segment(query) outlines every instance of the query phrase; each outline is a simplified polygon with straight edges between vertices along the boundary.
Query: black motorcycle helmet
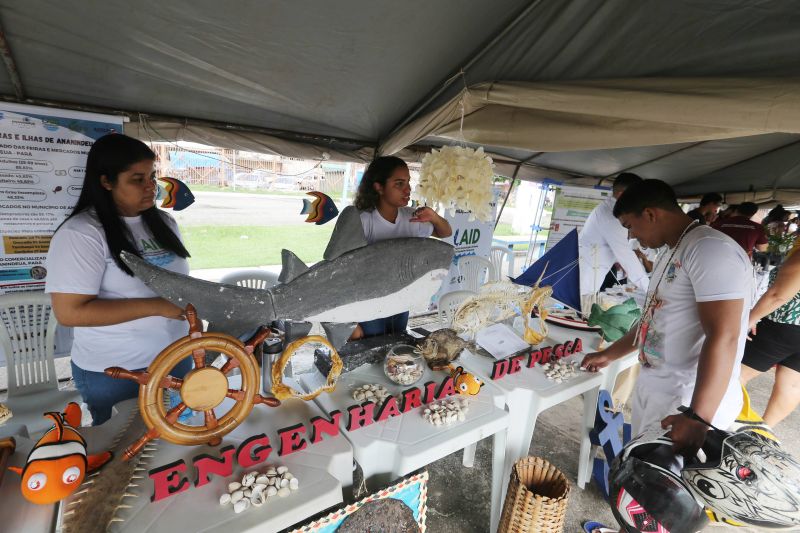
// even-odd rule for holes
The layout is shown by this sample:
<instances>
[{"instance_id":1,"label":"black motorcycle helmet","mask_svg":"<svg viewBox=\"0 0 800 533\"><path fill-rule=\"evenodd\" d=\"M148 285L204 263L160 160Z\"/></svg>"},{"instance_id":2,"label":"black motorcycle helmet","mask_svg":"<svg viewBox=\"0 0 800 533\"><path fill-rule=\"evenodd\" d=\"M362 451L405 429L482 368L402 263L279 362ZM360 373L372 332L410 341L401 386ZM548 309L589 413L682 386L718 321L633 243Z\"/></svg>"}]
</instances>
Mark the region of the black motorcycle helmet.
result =
<instances>
[{"instance_id":1,"label":"black motorcycle helmet","mask_svg":"<svg viewBox=\"0 0 800 533\"><path fill-rule=\"evenodd\" d=\"M701 531L709 521L706 514L682 479L680 473L680 465L673 451L671 439L665 436L651 437L642 434L628 443L613 461L609 473L610 506L615 517L624 530L629 533L692 533Z\"/></svg>"}]
</instances>

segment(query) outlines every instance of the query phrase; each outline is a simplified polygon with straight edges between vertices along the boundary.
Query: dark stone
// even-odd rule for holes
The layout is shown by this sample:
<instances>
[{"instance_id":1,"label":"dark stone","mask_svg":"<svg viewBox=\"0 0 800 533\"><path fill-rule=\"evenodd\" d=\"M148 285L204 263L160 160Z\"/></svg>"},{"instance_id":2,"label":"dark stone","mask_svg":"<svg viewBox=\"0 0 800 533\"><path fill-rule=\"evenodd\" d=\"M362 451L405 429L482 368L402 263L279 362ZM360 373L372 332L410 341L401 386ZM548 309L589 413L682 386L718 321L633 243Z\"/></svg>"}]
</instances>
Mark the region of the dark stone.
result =
<instances>
[{"instance_id":1,"label":"dark stone","mask_svg":"<svg viewBox=\"0 0 800 533\"><path fill-rule=\"evenodd\" d=\"M355 341L348 341L338 352L343 362L343 372L347 372L365 364L382 363L386 354L393 345L404 344L417 345L418 339L406 333L391 335L384 335L365 338ZM328 375L331 365L329 357L315 353L315 366L324 375Z\"/></svg>"},{"instance_id":2,"label":"dark stone","mask_svg":"<svg viewBox=\"0 0 800 533\"><path fill-rule=\"evenodd\" d=\"M417 533L421 530L414 519L412 510L402 501L390 498L368 502L357 511L345 519L336 531L340 533Z\"/></svg>"}]
</instances>

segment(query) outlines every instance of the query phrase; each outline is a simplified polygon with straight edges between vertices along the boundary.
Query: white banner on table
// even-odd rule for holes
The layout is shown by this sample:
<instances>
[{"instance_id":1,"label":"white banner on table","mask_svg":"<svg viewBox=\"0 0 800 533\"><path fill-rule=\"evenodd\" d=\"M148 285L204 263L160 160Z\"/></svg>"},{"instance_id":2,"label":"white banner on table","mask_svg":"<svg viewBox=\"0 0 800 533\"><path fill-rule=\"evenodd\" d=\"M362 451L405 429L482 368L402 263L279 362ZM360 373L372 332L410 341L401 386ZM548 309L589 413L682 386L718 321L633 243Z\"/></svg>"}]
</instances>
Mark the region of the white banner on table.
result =
<instances>
[{"instance_id":1,"label":"white banner on table","mask_svg":"<svg viewBox=\"0 0 800 533\"><path fill-rule=\"evenodd\" d=\"M554 205L546 247L547 251L557 243L568 233L576 228L580 231L592 210L601 202L612 194L611 189L603 189L559 185L554 187L555 191Z\"/></svg>"},{"instance_id":2,"label":"white banner on table","mask_svg":"<svg viewBox=\"0 0 800 533\"><path fill-rule=\"evenodd\" d=\"M432 310L436 309L439 297L445 293L461 289L462 280L458 272L457 263L460 257L471 255L476 255L488 259L491 250L499 189L495 188L494 200L490 204L493 218L489 221L470 220L471 211L457 210L454 215L448 210L443 217L450 223L453 233L447 240L455 247L455 254L447 276L437 294L433 296L430 308Z\"/></svg>"},{"instance_id":3,"label":"white banner on table","mask_svg":"<svg viewBox=\"0 0 800 533\"><path fill-rule=\"evenodd\" d=\"M122 117L109 116L9 103L1 103L0 108L0 216L0 235L2 239L0 250L0 294L28 290L43 290L46 273L44 262L52 234L75 206L81 191L85 168L86 155L96 139L113 131L122 131Z\"/></svg>"}]
</instances>

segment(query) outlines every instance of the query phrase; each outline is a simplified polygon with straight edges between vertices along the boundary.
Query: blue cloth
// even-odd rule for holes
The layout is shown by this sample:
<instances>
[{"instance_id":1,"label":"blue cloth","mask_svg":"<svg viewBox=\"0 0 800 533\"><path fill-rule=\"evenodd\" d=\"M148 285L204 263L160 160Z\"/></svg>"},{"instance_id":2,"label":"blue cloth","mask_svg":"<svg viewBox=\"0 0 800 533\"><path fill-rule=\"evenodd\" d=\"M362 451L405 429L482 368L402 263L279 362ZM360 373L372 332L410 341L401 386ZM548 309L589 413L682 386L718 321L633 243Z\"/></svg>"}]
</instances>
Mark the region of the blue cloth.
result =
<instances>
[{"instance_id":1,"label":"blue cloth","mask_svg":"<svg viewBox=\"0 0 800 533\"><path fill-rule=\"evenodd\" d=\"M578 262L579 254L577 229L573 229L517 278L512 280L515 284L533 286L542 275L541 286L551 286L553 291L552 297L575 310L581 311L580 284L580 272Z\"/></svg>"},{"instance_id":2,"label":"blue cloth","mask_svg":"<svg viewBox=\"0 0 800 533\"><path fill-rule=\"evenodd\" d=\"M408 323L409 316L409 312L406 312L384 318L377 319L365 322L359 324L364 332L364 336L367 337L389 334L397 334L405 331Z\"/></svg>"},{"instance_id":3,"label":"blue cloth","mask_svg":"<svg viewBox=\"0 0 800 533\"><path fill-rule=\"evenodd\" d=\"M71 363L73 378L77 388L88 407L93 419L92 426L101 425L111 417L113 406L122 401L137 397L139 393L139 386L136 382L124 379L115 379L103 373L83 370L74 363ZM192 367L192 359L189 357L174 367L170 374L182 379Z\"/></svg>"}]
</instances>

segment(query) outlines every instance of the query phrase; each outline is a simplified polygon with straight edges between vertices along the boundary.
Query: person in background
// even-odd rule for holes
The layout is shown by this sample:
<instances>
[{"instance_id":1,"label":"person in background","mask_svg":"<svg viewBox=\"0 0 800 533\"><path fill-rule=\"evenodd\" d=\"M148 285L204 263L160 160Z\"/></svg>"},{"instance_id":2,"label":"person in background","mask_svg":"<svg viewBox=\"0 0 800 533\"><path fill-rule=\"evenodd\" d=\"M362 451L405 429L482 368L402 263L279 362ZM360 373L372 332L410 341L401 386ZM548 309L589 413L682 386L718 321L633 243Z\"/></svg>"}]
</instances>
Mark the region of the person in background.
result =
<instances>
[{"instance_id":1,"label":"person in background","mask_svg":"<svg viewBox=\"0 0 800 533\"><path fill-rule=\"evenodd\" d=\"M691 210L687 213L690 217L696 220L701 224L709 224L715 221L722 202L722 196L717 193L706 193L701 199L699 207Z\"/></svg>"},{"instance_id":2,"label":"person in background","mask_svg":"<svg viewBox=\"0 0 800 533\"><path fill-rule=\"evenodd\" d=\"M779 204L768 212L767 216L762 219L761 224L765 226L766 230L769 235L781 235L785 233L787 229L787 225L788 221L791 216L791 212L787 210L780 204Z\"/></svg>"},{"instance_id":3,"label":"person in background","mask_svg":"<svg viewBox=\"0 0 800 533\"><path fill-rule=\"evenodd\" d=\"M144 370L160 351L189 332L183 310L155 294L121 261L120 252L124 250L163 268L188 275L188 252L182 243L176 222L170 215L155 206L157 188L154 167L156 155L145 143L121 134L109 134L97 140L89 151L81 193L75 208L53 235L47 257L46 292L51 294L53 309L59 324L75 328L71 357L73 379L93 418L93 425L98 425L110 418L114 404L138 396L139 385L131 381L111 378L103 373L106 367L118 366L131 370ZM187 358L172 370L172 376L181 377L191 368L191 358Z\"/></svg>"},{"instance_id":4,"label":"person in background","mask_svg":"<svg viewBox=\"0 0 800 533\"><path fill-rule=\"evenodd\" d=\"M407 206L410 200L411 190L409 169L405 162L397 157L386 156L377 158L368 166L359 185L354 202L354 207L359 211L365 238L369 244L388 239L408 237L427 237L432 236L442 238L450 236L452 232L450 224L430 207L419 207L415 209ZM405 312L390 317L380 318L359 324L349 339L354 340L363 337L402 332L406 329L409 313Z\"/></svg>"},{"instance_id":5,"label":"person in background","mask_svg":"<svg viewBox=\"0 0 800 533\"><path fill-rule=\"evenodd\" d=\"M776 365L775 382L763 418L768 425L774 427L793 411L800 403L800 255L797 251L800 245L798 240L785 261L771 272L770 277L771 284L765 293L758 301L749 314L749 326L752 336L746 344L742 367L741 380L745 383Z\"/></svg>"},{"instance_id":6,"label":"person in background","mask_svg":"<svg viewBox=\"0 0 800 533\"><path fill-rule=\"evenodd\" d=\"M732 215L724 218L720 217L711 227L729 236L740 245L744 249L748 256L752 258L754 249L758 251L766 251L768 242L767 236L763 226L752 221L751 218L758 212L758 206L752 202L746 202L737 205L733 211Z\"/></svg>"},{"instance_id":7,"label":"person in background","mask_svg":"<svg viewBox=\"0 0 800 533\"><path fill-rule=\"evenodd\" d=\"M617 262L623 270L629 283L633 284L643 291L647 289L648 279L645 269L631 247L628 237L628 232L613 215L614 204L629 186L643 181L638 175L631 173L622 173L615 178L612 188L612 195L596 206L587 219L579 234L580 289L582 296L593 295L601 290L608 273Z\"/></svg>"}]
</instances>

